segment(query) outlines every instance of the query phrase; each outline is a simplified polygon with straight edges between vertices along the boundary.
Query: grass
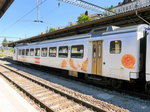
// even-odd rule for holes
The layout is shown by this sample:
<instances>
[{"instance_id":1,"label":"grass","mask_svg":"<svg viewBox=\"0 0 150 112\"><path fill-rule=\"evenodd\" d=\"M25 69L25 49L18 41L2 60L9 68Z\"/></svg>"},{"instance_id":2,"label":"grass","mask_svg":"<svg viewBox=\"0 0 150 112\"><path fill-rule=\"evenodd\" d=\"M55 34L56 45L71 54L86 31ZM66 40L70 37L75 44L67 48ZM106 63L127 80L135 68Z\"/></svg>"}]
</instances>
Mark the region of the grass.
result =
<instances>
[{"instance_id":1,"label":"grass","mask_svg":"<svg viewBox=\"0 0 150 112\"><path fill-rule=\"evenodd\" d=\"M4 54L0 53L0 57L4 57Z\"/></svg>"}]
</instances>

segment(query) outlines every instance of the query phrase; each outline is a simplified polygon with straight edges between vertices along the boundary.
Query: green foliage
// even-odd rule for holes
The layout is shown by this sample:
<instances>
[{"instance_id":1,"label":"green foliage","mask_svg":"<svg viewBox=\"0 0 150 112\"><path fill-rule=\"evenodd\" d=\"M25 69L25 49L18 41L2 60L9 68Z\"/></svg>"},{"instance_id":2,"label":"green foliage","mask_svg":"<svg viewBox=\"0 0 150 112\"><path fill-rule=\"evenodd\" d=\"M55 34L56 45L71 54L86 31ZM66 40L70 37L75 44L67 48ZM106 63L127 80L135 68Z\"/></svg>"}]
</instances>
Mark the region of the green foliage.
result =
<instances>
[{"instance_id":1,"label":"green foliage","mask_svg":"<svg viewBox=\"0 0 150 112\"><path fill-rule=\"evenodd\" d=\"M110 10L108 11L113 11L111 10L115 7L112 5L106 9Z\"/></svg>"},{"instance_id":2,"label":"green foliage","mask_svg":"<svg viewBox=\"0 0 150 112\"><path fill-rule=\"evenodd\" d=\"M3 47L7 47L8 45L7 46L8 42L6 38L5 38L2 43L2 44Z\"/></svg>"},{"instance_id":3,"label":"green foliage","mask_svg":"<svg viewBox=\"0 0 150 112\"><path fill-rule=\"evenodd\" d=\"M94 19L84 14L81 14L77 19L79 20L76 22L80 23L83 23L94 20Z\"/></svg>"},{"instance_id":4,"label":"green foliage","mask_svg":"<svg viewBox=\"0 0 150 112\"><path fill-rule=\"evenodd\" d=\"M1 53L0 52L0 57L4 57L5 56Z\"/></svg>"},{"instance_id":5,"label":"green foliage","mask_svg":"<svg viewBox=\"0 0 150 112\"><path fill-rule=\"evenodd\" d=\"M13 52L14 52L14 48L11 48L10 51Z\"/></svg>"},{"instance_id":6,"label":"green foliage","mask_svg":"<svg viewBox=\"0 0 150 112\"><path fill-rule=\"evenodd\" d=\"M55 31L57 29L53 28L51 28L50 27L49 32Z\"/></svg>"}]
</instances>

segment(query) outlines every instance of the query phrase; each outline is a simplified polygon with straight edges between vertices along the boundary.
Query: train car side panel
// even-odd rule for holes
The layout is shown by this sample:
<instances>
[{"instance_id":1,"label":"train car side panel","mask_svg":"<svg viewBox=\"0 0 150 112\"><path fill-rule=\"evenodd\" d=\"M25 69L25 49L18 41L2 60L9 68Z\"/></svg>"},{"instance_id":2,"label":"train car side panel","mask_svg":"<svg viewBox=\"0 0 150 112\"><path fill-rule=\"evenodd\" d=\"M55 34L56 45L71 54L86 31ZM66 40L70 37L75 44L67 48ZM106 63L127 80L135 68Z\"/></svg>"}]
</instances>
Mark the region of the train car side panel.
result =
<instances>
[{"instance_id":1,"label":"train car side panel","mask_svg":"<svg viewBox=\"0 0 150 112\"><path fill-rule=\"evenodd\" d=\"M103 47L103 76L119 79L126 80L130 80L131 78L136 79L140 78L139 77L139 42L137 39L137 33L135 32L132 32L128 33L114 35L111 35L110 34L111 38L107 37L109 39L104 40Z\"/></svg>"},{"instance_id":2,"label":"train car side panel","mask_svg":"<svg viewBox=\"0 0 150 112\"><path fill-rule=\"evenodd\" d=\"M147 82L150 81L150 30L148 30L147 41L147 48L146 53L147 51L146 58L146 80Z\"/></svg>"}]
</instances>

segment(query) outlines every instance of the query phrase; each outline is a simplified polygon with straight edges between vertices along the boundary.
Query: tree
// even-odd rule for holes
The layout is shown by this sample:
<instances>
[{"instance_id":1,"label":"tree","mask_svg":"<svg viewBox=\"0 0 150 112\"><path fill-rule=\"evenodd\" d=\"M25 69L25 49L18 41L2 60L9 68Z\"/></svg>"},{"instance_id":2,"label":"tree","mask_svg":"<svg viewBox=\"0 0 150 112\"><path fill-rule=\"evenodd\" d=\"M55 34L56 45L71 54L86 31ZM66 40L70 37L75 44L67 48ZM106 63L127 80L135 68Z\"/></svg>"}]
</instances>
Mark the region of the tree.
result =
<instances>
[{"instance_id":1,"label":"tree","mask_svg":"<svg viewBox=\"0 0 150 112\"><path fill-rule=\"evenodd\" d=\"M81 23L83 23L94 20L94 19L88 16L89 15L81 14L77 19L79 20L76 22Z\"/></svg>"},{"instance_id":2,"label":"tree","mask_svg":"<svg viewBox=\"0 0 150 112\"><path fill-rule=\"evenodd\" d=\"M2 43L2 45L3 47L7 47L8 46L8 42L6 38L5 37Z\"/></svg>"},{"instance_id":3,"label":"tree","mask_svg":"<svg viewBox=\"0 0 150 112\"><path fill-rule=\"evenodd\" d=\"M53 28L51 28L50 27L49 32L55 31L57 29Z\"/></svg>"}]
</instances>

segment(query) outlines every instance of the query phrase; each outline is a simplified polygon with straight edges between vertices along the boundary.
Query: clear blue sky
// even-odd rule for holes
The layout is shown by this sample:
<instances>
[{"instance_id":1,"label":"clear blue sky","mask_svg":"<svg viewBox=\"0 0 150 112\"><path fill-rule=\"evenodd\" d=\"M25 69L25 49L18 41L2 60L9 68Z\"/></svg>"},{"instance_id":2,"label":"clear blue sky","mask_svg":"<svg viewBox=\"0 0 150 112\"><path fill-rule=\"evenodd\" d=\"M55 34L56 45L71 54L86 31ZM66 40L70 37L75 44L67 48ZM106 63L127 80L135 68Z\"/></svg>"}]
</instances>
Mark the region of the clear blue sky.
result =
<instances>
[{"instance_id":1,"label":"clear blue sky","mask_svg":"<svg viewBox=\"0 0 150 112\"><path fill-rule=\"evenodd\" d=\"M30 13L26 16L21 19L20 21L16 22L18 20L27 13L33 9L36 5L36 0L14 0L13 4L10 7L6 12L2 18L0 20L0 42L5 38L1 38L1 36L11 37L15 37L13 38L7 38L7 40L11 40L15 41L20 39L31 37L40 34L41 32L45 32L47 28L52 28L50 27L56 28L54 27L64 26L68 25L68 22L75 22L77 21L77 17L82 13L83 13L88 9L86 9L59 1L57 0L46 0L40 7L40 19L43 21L45 21L45 23L38 23L30 22L37 18L37 11L36 9ZM85 1L98 5L102 7L108 7L112 5L114 5L114 6L118 4L118 2L122 2L124 0L85 0ZM96 12L88 11L91 13L95 13ZM60 7L58 7L58 3L60 3ZM41 0L39 1L43 1L45 0Z\"/></svg>"}]
</instances>

